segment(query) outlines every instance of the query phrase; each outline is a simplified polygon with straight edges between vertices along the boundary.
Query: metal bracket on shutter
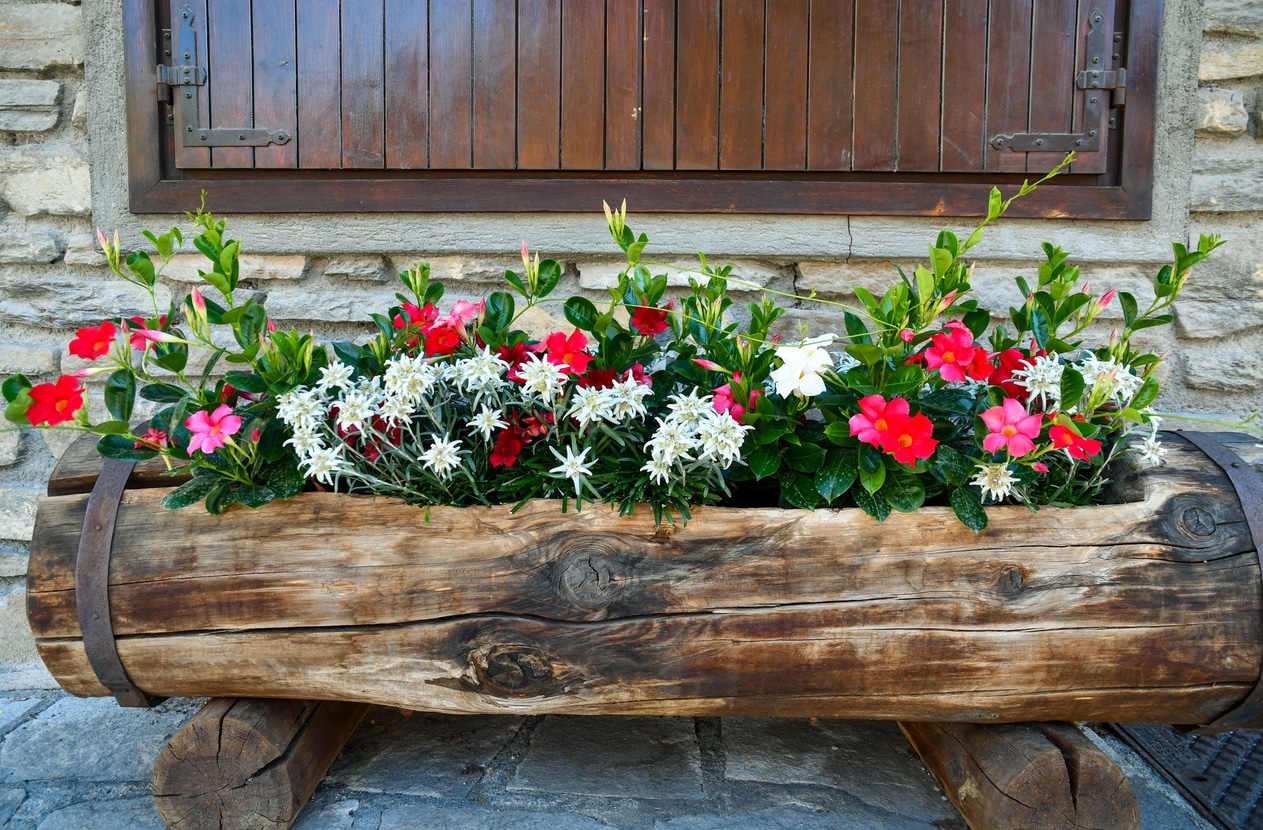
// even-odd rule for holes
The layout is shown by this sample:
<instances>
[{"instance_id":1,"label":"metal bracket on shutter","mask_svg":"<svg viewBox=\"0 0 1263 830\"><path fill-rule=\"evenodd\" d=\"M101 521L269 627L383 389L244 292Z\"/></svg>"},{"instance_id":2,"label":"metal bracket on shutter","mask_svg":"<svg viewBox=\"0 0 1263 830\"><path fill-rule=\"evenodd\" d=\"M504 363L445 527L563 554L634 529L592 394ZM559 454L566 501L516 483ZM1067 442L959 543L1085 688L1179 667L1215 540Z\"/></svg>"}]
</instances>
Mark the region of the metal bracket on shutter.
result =
<instances>
[{"instance_id":1,"label":"metal bracket on shutter","mask_svg":"<svg viewBox=\"0 0 1263 830\"><path fill-rule=\"evenodd\" d=\"M1123 106L1126 83L1126 72L1124 68L1105 70L1107 52L1103 13L1097 8L1089 16L1089 29L1086 41L1086 64L1089 68L1076 73L1076 89L1084 90L1083 123L1087 130L1084 134L1066 133L1020 133L997 135L990 140L991 146L998 150L1009 149L1015 152L1059 151L1094 152L1101 150L1100 125L1106 90L1113 90L1113 106Z\"/></svg>"},{"instance_id":2,"label":"metal bracket on shutter","mask_svg":"<svg viewBox=\"0 0 1263 830\"><path fill-rule=\"evenodd\" d=\"M193 25L193 13L191 7L187 5L182 8L174 66L158 65L157 72L159 84L169 86L180 101L180 123L178 127L184 147L265 146L272 144L284 145L292 138L288 131L251 128L211 128L198 126L196 87L206 84L208 77L207 69L196 63L196 35Z\"/></svg>"}]
</instances>

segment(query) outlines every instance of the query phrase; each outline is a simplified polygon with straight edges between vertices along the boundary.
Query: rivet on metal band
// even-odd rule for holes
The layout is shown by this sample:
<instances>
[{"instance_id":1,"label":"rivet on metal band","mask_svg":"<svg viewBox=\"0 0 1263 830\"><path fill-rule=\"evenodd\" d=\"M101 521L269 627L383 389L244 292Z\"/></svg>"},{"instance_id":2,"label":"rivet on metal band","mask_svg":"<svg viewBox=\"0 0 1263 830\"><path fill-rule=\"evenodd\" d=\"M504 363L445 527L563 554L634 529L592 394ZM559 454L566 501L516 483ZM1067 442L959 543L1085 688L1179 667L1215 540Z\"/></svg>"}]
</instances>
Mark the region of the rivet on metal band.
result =
<instances>
[{"instance_id":1,"label":"rivet on metal band","mask_svg":"<svg viewBox=\"0 0 1263 830\"><path fill-rule=\"evenodd\" d=\"M127 707L151 707L165 699L152 697L137 687L124 669L117 651L110 610L108 577L115 523L121 498L135 463L107 459L89 497L79 544L75 573L76 603L84 646L89 662L101 683L113 693L119 705Z\"/></svg>"},{"instance_id":2,"label":"rivet on metal band","mask_svg":"<svg viewBox=\"0 0 1263 830\"><path fill-rule=\"evenodd\" d=\"M1178 430L1176 434L1189 441L1223 469L1237 493L1258 559L1263 577L1263 476L1252 466L1207 433ZM1249 694L1239 705L1195 732L1216 732L1244 728L1257 728L1263 724L1263 674Z\"/></svg>"}]
</instances>

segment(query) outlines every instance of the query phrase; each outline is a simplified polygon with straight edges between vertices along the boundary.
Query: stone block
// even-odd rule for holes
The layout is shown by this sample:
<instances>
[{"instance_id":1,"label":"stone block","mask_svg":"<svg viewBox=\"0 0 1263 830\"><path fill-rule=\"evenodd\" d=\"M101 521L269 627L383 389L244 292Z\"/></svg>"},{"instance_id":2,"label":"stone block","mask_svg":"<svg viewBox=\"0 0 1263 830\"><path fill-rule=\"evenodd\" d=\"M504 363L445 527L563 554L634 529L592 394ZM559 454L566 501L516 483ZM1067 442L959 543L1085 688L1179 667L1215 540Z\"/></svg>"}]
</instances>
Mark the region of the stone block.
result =
<instances>
[{"instance_id":1,"label":"stone block","mask_svg":"<svg viewBox=\"0 0 1263 830\"><path fill-rule=\"evenodd\" d=\"M0 264L40 264L54 262L61 254L61 249L55 237L46 231L13 229L0 231Z\"/></svg>"},{"instance_id":2,"label":"stone block","mask_svg":"<svg viewBox=\"0 0 1263 830\"><path fill-rule=\"evenodd\" d=\"M329 277L339 279L364 282L387 282L391 276L387 270L385 257L343 257L331 260L324 268L324 274Z\"/></svg>"},{"instance_id":3,"label":"stone block","mask_svg":"<svg viewBox=\"0 0 1263 830\"><path fill-rule=\"evenodd\" d=\"M54 459L60 459L66 450L81 437L79 433L67 430L41 430L40 435L44 442L45 447Z\"/></svg>"},{"instance_id":4,"label":"stone block","mask_svg":"<svg viewBox=\"0 0 1263 830\"><path fill-rule=\"evenodd\" d=\"M1199 70L1199 81L1206 82L1253 77L1263 74L1263 42L1253 42L1239 43L1216 41L1211 41L1203 45Z\"/></svg>"},{"instance_id":5,"label":"stone block","mask_svg":"<svg viewBox=\"0 0 1263 830\"><path fill-rule=\"evenodd\" d=\"M35 281L16 275L0 275L0 322L12 322L54 329L70 330L87 325L97 325L105 317L137 315L149 308L149 299L144 289L104 274L102 279L78 279L55 277ZM168 308L173 293L165 285L157 285L155 294L159 308Z\"/></svg>"},{"instance_id":6,"label":"stone block","mask_svg":"<svg viewBox=\"0 0 1263 830\"><path fill-rule=\"evenodd\" d=\"M32 540L37 504L43 493L42 489L23 487L0 487L0 539L8 540L27 541ZM0 631L7 630L0 626Z\"/></svg>"},{"instance_id":7,"label":"stone block","mask_svg":"<svg viewBox=\"0 0 1263 830\"><path fill-rule=\"evenodd\" d=\"M50 685L48 681L41 681L40 677L51 679L39 658L26 616L26 596L24 584L0 597L0 644L0 688L12 689L16 685L12 681L19 678L25 680L28 688Z\"/></svg>"},{"instance_id":8,"label":"stone block","mask_svg":"<svg viewBox=\"0 0 1263 830\"><path fill-rule=\"evenodd\" d=\"M1198 92L1198 113L1195 129L1198 136L1234 137L1243 134L1248 127L1249 119L1245 106L1243 93L1239 90L1215 88L1200 88Z\"/></svg>"},{"instance_id":9,"label":"stone block","mask_svg":"<svg viewBox=\"0 0 1263 830\"><path fill-rule=\"evenodd\" d=\"M691 815L655 820L650 830L791 830L886 830L929 830L933 827L964 828L965 824L948 821L935 825L852 808L843 813L829 811L821 812L798 806L781 806L741 813Z\"/></svg>"},{"instance_id":10,"label":"stone block","mask_svg":"<svg viewBox=\"0 0 1263 830\"><path fill-rule=\"evenodd\" d=\"M29 562L29 557L23 554L4 552L0 552L0 577L20 577L26 574Z\"/></svg>"},{"instance_id":11,"label":"stone block","mask_svg":"<svg viewBox=\"0 0 1263 830\"><path fill-rule=\"evenodd\" d=\"M1199 360L1184 358L1184 382L1189 388L1220 392L1253 392L1263 386L1263 366L1259 362L1257 353L1248 353L1241 351L1234 350L1217 352L1212 360Z\"/></svg>"},{"instance_id":12,"label":"stone block","mask_svg":"<svg viewBox=\"0 0 1263 830\"><path fill-rule=\"evenodd\" d=\"M116 800L74 804L55 810L41 820L37 830L81 830L85 828L117 828L121 830L166 830L167 826L155 809L151 797L135 797Z\"/></svg>"},{"instance_id":13,"label":"stone block","mask_svg":"<svg viewBox=\"0 0 1263 830\"><path fill-rule=\"evenodd\" d=\"M76 95L73 106L71 121L74 127L83 131L87 131L88 109L88 98L86 89L81 89Z\"/></svg>"},{"instance_id":14,"label":"stone block","mask_svg":"<svg viewBox=\"0 0 1263 830\"><path fill-rule=\"evenodd\" d=\"M1256 0L1206 0L1203 21L1203 29L1206 33L1235 35L1258 38L1263 38L1263 5Z\"/></svg>"},{"instance_id":15,"label":"stone block","mask_svg":"<svg viewBox=\"0 0 1263 830\"><path fill-rule=\"evenodd\" d=\"M724 261L711 263L716 266L733 265L733 271L729 278L729 290L733 292L752 291L765 287L773 281L790 273L788 268L764 262L748 260ZM616 287L619 273L626 268L626 260L589 260L576 262L580 288L594 290ZM701 272L700 262L677 262L675 268L646 265L653 274L667 273L669 287L688 287L690 277L704 282L706 278Z\"/></svg>"},{"instance_id":16,"label":"stone block","mask_svg":"<svg viewBox=\"0 0 1263 830\"><path fill-rule=\"evenodd\" d=\"M6 734L26 721L30 712L40 706L47 699L46 695L37 693L28 695L7 695L0 698L0 734Z\"/></svg>"},{"instance_id":17,"label":"stone block","mask_svg":"<svg viewBox=\"0 0 1263 830\"><path fill-rule=\"evenodd\" d=\"M301 255L262 255L244 254L239 257L239 282L283 280L297 280L302 278L307 258ZM200 253L176 255L163 271L163 277L182 283L202 283L199 271L212 271L212 262Z\"/></svg>"},{"instance_id":18,"label":"stone block","mask_svg":"<svg viewBox=\"0 0 1263 830\"><path fill-rule=\"evenodd\" d=\"M58 351L49 348L12 343L0 343L0 375L19 373L34 376L58 372Z\"/></svg>"},{"instance_id":19,"label":"stone block","mask_svg":"<svg viewBox=\"0 0 1263 830\"><path fill-rule=\"evenodd\" d=\"M79 6L60 3L23 3L0 5L0 68L41 71L61 66L75 66L84 62L83 14Z\"/></svg>"},{"instance_id":20,"label":"stone block","mask_svg":"<svg viewBox=\"0 0 1263 830\"><path fill-rule=\"evenodd\" d=\"M388 286L348 285L340 286L336 292L332 290L317 295L311 287L290 283L279 283L269 287L266 305L270 316L277 321L300 321L371 324L369 313L384 313L390 306L398 304Z\"/></svg>"},{"instance_id":21,"label":"stone block","mask_svg":"<svg viewBox=\"0 0 1263 830\"><path fill-rule=\"evenodd\" d=\"M523 270L521 259L503 258L504 259L455 256L427 256L423 254L405 254L394 254L388 258L390 274L394 275L424 263L430 263L432 278L444 282L464 282L487 283L504 285L504 274L506 270L514 270L520 274Z\"/></svg>"},{"instance_id":22,"label":"stone block","mask_svg":"<svg viewBox=\"0 0 1263 830\"><path fill-rule=\"evenodd\" d=\"M55 126L60 114L58 103L62 83L58 81L32 80L0 80L0 131L40 132L48 130Z\"/></svg>"},{"instance_id":23,"label":"stone block","mask_svg":"<svg viewBox=\"0 0 1263 830\"><path fill-rule=\"evenodd\" d=\"M825 295L853 295L855 286L861 287L880 297L885 291L900 279L894 263L880 260L838 261L800 261L796 267L797 274L794 283L795 293L805 296L813 291ZM898 263L910 276L918 263L909 259Z\"/></svg>"},{"instance_id":24,"label":"stone block","mask_svg":"<svg viewBox=\"0 0 1263 830\"><path fill-rule=\"evenodd\" d=\"M507 810L484 807L464 807L454 810L447 805L421 804L413 805L391 805L382 810L380 821L372 826L377 830L415 830L419 828L442 828L446 830L611 830L611 824L577 813L553 813L515 807Z\"/></svg>"},{"instance_id":25,"label":"stone block","mask_svg":"<svg viewBox=\"0 0 1263 830\"><path fill-rule=\"evenodd\" d=\"M11 148L0 154L0 194L15 212L28 217L43 214L58 216L87 216L91 210L91 190L88 160L82 152L60 145Z\"/></svg>"},{"instance_id":26,"label":"stone block","mask_svg":"<svg viewBox=\"0 0 1263 830\"><path fill-rule=\"evenodd\" d=\"M1218 299L1205 300L1182 295L1175 305L1175 323L1180 337L1195 340L1213 340L1263 327L1263 302L1248 304L1230 300Z\"/></svg>"},{"instance_id":27,"label":"stone block","mask_svg":"<svg viewBox=\"0 0 1263 830\"><path fill-rule=\"evenodd\" d=\"M1258 183L1263 180L1263 157L1233 157L1225 158L1201 156L1194 158L1192 184L1191 211L1218 212L1258 211L1263 210L1263 190Z\"/></svg>"},{"instance_id":28,"label":"stone block","mask_svg":"<svg viewBox=\"0 0 1263 830\"><path fill-rule=\"evenodd\" d=\"M99 249L95 238L89 235L73 236L68 240L63 261L69 265L101 267L106 265L107 261L104 255Z\"/></svg>"},{"instance_id":29,"label":"stone block","mask_svg":"<svg viewBox=\"0 0 1263 830\"><path fill-rule=\"evenodd\" d=\"M0 467L9 466L16 464L20 456L23 440L23 433L18 431L0 431Z\"/></svg>"}]
</instances>

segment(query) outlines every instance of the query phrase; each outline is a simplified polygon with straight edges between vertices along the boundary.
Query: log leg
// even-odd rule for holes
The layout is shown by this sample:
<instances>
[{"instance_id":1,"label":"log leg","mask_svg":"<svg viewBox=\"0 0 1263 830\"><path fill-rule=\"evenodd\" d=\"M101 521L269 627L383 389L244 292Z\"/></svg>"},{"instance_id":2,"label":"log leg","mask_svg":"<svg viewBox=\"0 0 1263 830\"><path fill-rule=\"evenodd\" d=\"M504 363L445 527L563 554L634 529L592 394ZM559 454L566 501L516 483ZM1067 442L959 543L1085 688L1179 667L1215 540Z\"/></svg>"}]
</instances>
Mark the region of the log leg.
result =
<instances>
[{"instance_id":1,"label":"log leg","mask_svg":"<svg viewBox=\"0 0 1263 830\"><path fill-rule=\"evenodd\" d=\"M993 725L900 722L899 726L972 830L1086 830L1139 830L1139 809L1135 793L1122 771L1074 725L1057 723L1002 724Z\"/></svg>"},{"instance_id":2,"label":"log leg","mask_svg":"<svg viewBox=\"0 0 1263 830\"><path fill-rule=\"evenodd\" d=\"M153 787L155 806L169 826L178 830L287 830L370 707L366 704L323 701L217 698L209 702L173 736L154 764Z\"/></svg>"}]
</instances>

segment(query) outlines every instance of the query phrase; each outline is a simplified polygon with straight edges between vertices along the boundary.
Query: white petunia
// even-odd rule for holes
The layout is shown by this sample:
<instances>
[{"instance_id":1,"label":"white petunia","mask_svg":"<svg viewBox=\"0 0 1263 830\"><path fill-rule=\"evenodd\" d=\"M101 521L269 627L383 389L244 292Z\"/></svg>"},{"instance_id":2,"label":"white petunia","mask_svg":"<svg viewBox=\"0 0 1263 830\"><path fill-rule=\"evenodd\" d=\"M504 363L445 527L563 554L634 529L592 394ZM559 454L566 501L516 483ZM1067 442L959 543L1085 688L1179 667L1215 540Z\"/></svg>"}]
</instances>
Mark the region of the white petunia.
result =
<instances>
[{"instance_id":1,"label":"white petunia","mask_svg":"<svg viewBox=\"0 0 1263 830\"><path fill-rule=\"evenodd\" d=\"M490 441L492 433L496 430L505 428L509 425L499 417L502 413L498 410L487 407L483 407L481 411L470 420L470 425L481 434L484 440Z\"/></svg>"},{"instance_id":2,"label":"white petunia","mask_svg":"<svg viewBox=\"0 0 1263 830\"><path fill-rule=\"evenodd\" d=\"M777 394L784 398L797 394L804 397L812 397L822 394L826 389L822 372L832 368L832 359L822 346L828 343L816 342L806 346L779 346L775 349L777 357L782 360L782 365L771 373L770 378L774 383Z\"/></svg>"},{"instance_id":3,"label":"white petunia","mask_svg":"<svg viewBox=\"0 0 1263 830\"><path fill-rule=\"evenodd\" d=\"M454 469L460 466L460 459L458 453L461 444L459 440L452 441L446 438L440 439L436 438L430 448L418 456L426 469L432 471L441 479L446 479Z\"/></svg>"},{"instance_id":4,"label":"white petunia","mask_svg":"<svg viewBox=\"0 0 1263 830\"><path fill-rule=\"evenodd\" d=\"M586 477L592 474L591 463L586 460L586 454L589 448L585 447L576 457L573 450L573 446L567 446L565 458L553 447L548 448L561 463L556 467L549 470L550 474L569 478L575 485L577 498L582 492L582 486Z\"/></svg>"},{"instance_id":5,"label":"white petunia","mask_svg":"<svg viewBox=\"0 0 1263 830\"><path fill-rule=\"evenodd\" d=\"M1013 486L1019 480L1011 474L1006 463L1002 463L979 464L975 467L978 471L970 483L980 488L984 495L998 501L1008 496Z\"/></svg>"}]
</instances>

